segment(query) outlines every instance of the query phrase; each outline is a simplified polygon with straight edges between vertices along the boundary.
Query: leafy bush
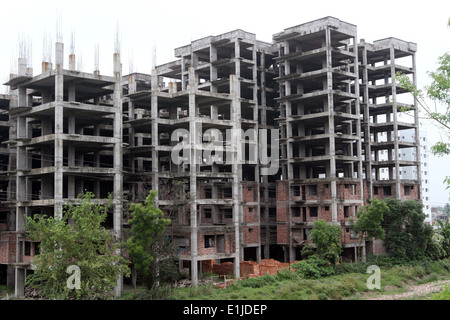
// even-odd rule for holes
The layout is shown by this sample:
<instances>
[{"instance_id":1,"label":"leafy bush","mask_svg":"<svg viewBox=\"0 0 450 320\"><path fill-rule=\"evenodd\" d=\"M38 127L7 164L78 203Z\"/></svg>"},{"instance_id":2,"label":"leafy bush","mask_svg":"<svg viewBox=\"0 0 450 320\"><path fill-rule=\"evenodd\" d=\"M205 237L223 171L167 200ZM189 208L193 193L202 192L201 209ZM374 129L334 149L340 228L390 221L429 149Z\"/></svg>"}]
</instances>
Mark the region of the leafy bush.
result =
<instances>
[{"instance_id":1,"label":"leafy bush","mask_svg":"<svg viewBox=\"0 0 450 320\"><path fill-rule=\"evenodd\" d=\"M329 265L329 261L318 257L314 255L309 258L296 263L292 264L292 268L294 268L298 274L305 278L310 279L316 279L320 277L332 275L334 274L334 268Z\"/></svg>"},{"instance_id":2,"label":"leafy bush","mask_svg":"<svg viewBox=\"0 0 450 320\"><path fill-rule=\"evenodd\" d=\"M315 248L311 245L307 244L302 248L301 253L302 259L307 259L315 253Z\"/></svg>"},{"instance_id":3,"label":"leafy bush","mask_svg":"<svg viewBox=\"0 0 450 320\"><path fill-rule=\"evenodd\" d=\"M342 231L341 227L336 225L332 225L328 223L323 220L316 220L312 229L310 233L311 240L316 246L316 254L320 257L326 259L332 263L336 263L337 259L342 252L341 243Z\"/></svg>"}]
</instances>

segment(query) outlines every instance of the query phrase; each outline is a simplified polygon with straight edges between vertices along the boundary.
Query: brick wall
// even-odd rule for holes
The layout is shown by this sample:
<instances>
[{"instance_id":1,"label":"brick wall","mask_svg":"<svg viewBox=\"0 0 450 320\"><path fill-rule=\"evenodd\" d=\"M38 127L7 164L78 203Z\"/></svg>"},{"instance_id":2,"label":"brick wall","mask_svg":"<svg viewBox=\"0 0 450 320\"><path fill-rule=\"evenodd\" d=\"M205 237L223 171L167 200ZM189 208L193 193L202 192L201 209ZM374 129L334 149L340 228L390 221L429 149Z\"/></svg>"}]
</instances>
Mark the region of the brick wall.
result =
<instances>
[{"instance_id":1,"label":"brick wall","mask_svg":"<svg viewBox=\"0 0 450 320\"><path fill-rule=\"evenodd\" d=\"M0 263L14 263L16 259L16 235L12 232L1 232L0 235Z\"/></svg>"},{"instance_id":2,"label":"brick wall","mask_svg":"<svg viewBox=\"0 0 450 320\"><path fill-rule=\"evenodd\" d=\"M243 219L245 223L258 222L259 220L259 216L258 211L256 206L248 206L244 205L243 208Z\"/></svg>"},{"instance_id":3,"label":"brick wall","mask_svg":"<svg viewBox=\"0 0 450 320\"><path fill-rule=\"evenodd\" d=\"M276 197L277 201L289 201L289 185L288 181L277 181L276 186Z\"/></svg>"},{"instance_id":4,"label":"brick wall","mask_svg":"<svg viewBox=\"0 0 450 320\"><path fill-rule=\"evenodd\" d=\"M286 222L288 221L289 207L289 202L277 202L276 211L277 222Z\"/></svg>"},{"instance_id":5,"label":"brick wall","mask_svg":"<svg viewBox=\"0 0 450 320\"><path fill-rule=\"evenodd\" d=\"M340 199L353 200L357 200L361 199L361 190L360 185L359 183L355 184L355 183L351 184L347 183L338 183L337 186L337 198Z\"/></svg>"},{"instance_id":6,"label":"brick wall","mask_svg":"<svg viewBox=\"0 0 450 320\"><path fill-rule=\"evenodd\" d=\"M244 184L242 187L243 199L244 202L253 202L257 200L257 190L253 186Z\"/></svg>"},{"instance_id":7,"label":"brick wall","mask_svg":"<svg viewBox=\"0 0 450 320\"><path fill-rule=\"evenodd\" d=\"M260 241L260 236L259 227L257 226L247 226L243 227L243 243L246 244L250 244L259 243Z\"/></svg>"},{"instance_id":8,"label":"brick wall","mask_svg":"<svg viewBox=\"0 0 450 320\"><path fill-rule=\"evenodd\" d=\"M213 273L220 275L226 275L233 274L234 272L234 263L232 262L223 262L225 263L218 264L214 264L213 267Z\"/></svg>"},{"instance_id":9,"label":"brick wall","mask_svg":"<svg viewBox=\"0 0 450 320\"><path fill-rule=\"evenodd\" d=\"M205 235L211 236L224 235L224 249L221 253L229 254L234 252L234 233L225 234L222 232L215 232L201 233L199 232L197 237L198 251L198 255L210 255L218 253L218 243L217 238L214 238L214 243L212 247L205 248ZM191 252L189 247L185 254L190 254Z\"/></svg>"},{"instance_id":10,"label":"brick wall","mask_svg":"<svg viewBox=\"0 0 450 320\"><path fill-rule=\"evenodd\" d=\"M343 227L342 230L342 236L341 243L343 244L358 243L359 241L359 239L352 239L352 235L353 233L351 228L347 227Z\"/></svg>"},{"instance_id":11,"label":"brick wall","mask_svg":"<svg viewBox=\"0 0 450 320\"><path fill-rule=\"evenodd\" d=\"M288 235L289 235L288 229L288 225L277 225L277 244L289 244L289 239Z\"/></svg>"},{"instance_id":12,"label":"brick wall","mask_svg":"<svg viewBox=\"0 0 450 320\"><path fill-rule=\"evenodd\" d=\"M401 185L401 199L404 200L420 200L419 195L419 186L417 185ZM405 188L408 188L409 190L409 194L405 194Z\"/></svg>"},{"instance_id":13,"label":"brick wall","mask_svg":"<svg viewBox=\"0 0 450 320\"><path fill-rule=\"evenodd\" d=\"M405 185L401 183L400 190L400 198L403 200L420 200L419 193L419 185L415 184L414 184L412 190L410 187L409 189L409 194L405 194ZM390 185L386 185L391 187L391 194L385 194L384 191L383 186L385 185L374 186L373 189L374 187L373 197L382 200L380 199L389 198L396 198L396 189L394 184ZM367 184L364 184L364 196L365 204L367 204L368 196L368 188ZM378 194L375 194L375 188L377 188ZM411 187L413 185L408 185Z\"/></svg>"}]
</instances>

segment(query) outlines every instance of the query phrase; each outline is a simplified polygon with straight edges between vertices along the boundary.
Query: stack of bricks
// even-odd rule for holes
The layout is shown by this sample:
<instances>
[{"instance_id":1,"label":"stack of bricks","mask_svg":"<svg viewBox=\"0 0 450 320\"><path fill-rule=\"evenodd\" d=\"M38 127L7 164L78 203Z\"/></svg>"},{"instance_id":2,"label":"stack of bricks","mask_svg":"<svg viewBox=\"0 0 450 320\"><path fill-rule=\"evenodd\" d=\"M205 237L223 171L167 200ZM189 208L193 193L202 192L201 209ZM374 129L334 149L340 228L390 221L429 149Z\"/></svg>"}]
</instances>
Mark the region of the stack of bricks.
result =
<instances>
[{"instance_id":1,"label":"stack of bricks","mask_svg":"<svg viewBox=\"0 0 450 320\"><path fill-rule=\"evenodd\" d=\"M225 263L217 264L213 264L213 272L214 274L223 275L230 275L234 273L234 264L231 262L223 262Z\"/></svg>"},{"instance_id":2,"label":"stack of bricks","mask_svg":"<svg viewBox=\"0 0 450 320\"><path fill-rule=\"evenodd\" d=\"M214 265L214 260L204 260L200 263L202 263L202 271L208 273L214 273L213 269Z\"/></svg>"},{"instance_id":3,"label":"stack of bricks","mask_svg":"<svg viewBox=\"0 0 450 320\"><path fill-rule=\"evenodd\" d=\"M273 259L263 259L265 260L261 260L260 267L260 276L268 274L272 275L277 273L277 272L282 270L285 268L289 267L289 263L283 263Z\"/></svg>"},{"instance_id":4,"label":"stack of bricks","mask_svg":"<svg viewBox=\"0 0 450 320\"><path fill-rule=\"evenodd\" d=\"M257 262L251 261L244 261L240 262L240 273L242 278L251 278L256 277L260 275L260 266Z\"/></svg>"},{"instance_id":5,"label":"stack of bricks","mask_svg":"<svg viewBox=\"0 0 450 320\"><path fill-rule=\"evenodd\" d=\"M257 262L251 261L240 261L240 270L241 278L249 278L261 276L268 274L272 275L277 273L277 272L289 267L290 263L283 263L273 259L263 259L259 265ZM222 275L229 275L233 274L234 270L232 262L227 262L219 264L213 263L213 260L203 261L202 267L204 272L211 272L215 274Z\"/></svg>"}]
</instances>

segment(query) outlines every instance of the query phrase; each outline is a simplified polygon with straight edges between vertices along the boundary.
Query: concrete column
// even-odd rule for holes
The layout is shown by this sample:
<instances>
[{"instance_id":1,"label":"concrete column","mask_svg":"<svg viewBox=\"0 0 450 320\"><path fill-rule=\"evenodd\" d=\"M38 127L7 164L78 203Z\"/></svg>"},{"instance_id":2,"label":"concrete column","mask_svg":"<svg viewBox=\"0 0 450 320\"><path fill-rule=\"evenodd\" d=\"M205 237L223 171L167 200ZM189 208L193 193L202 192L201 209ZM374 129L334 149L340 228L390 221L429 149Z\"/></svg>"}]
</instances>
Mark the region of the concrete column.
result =
<instances>
[{"instance_id":1,"label":"concrete column","mask_svg":"<svg viewBox=\"0 0 450 320\"><path fill-rule=\"evenodd\" d=\"M27 98L26 89L25 87L19 87L17 91L18 93L18 106L20 107L24 107L28 106ZM18 75L21 76L26 76L27 74L27 59L25 58L19 58L18 61Z\"/></svg>"},{"instance_id":2,"label":"concrete column","mask_svg":"<svg viewBox=\"0 0 450 320\"><path fill-rule=\"evenodd\" d=\"M363 123L364 127L364 143L366 162L365 170L366 172L365 181L367 182L368 194L368 199L373 199L373 184L372 171L371 150L370 127L370 118L369 105L370 103L369 98L369 94L368 83L369 85L368 73L367 48L364 44L362 52L362 64L363 68L362 77L362 83L365 84L363 93L364 109ZM362 40L363 44L365 42Z\"/></svg>"},{"instance_id":3,"label":"concrete column","mask_svg":"<svg viewBox=\"0 0 450 320\"><path fill-rule=\"evenodd\" d=\"M361 249L361 262L366 262L366 243L367 242L363 241Z\"/></svg>"},{"instance_id":4,"label":"concrete column","mask_svg":"<svg viewBox=\"0 0 450 320\"><path fill-rule=\"evenodd\" d=\"M267 111L266 113L267 108L266 103L267 103L266 96L266 77L265 56L265 52L261 52L260 56L261 60L260 62L261 64L261 68L262 70L260 75L261 87L261 98L260 105L263 107L261 111L261 117L260 124L267 124Z\"/></svg>"},{"instance_id":5,"label":"concrete column","mask_svg":"<svg viewBox=\"0 0 450 320\"><path fill-rule=\"evenodd\" d=\"M114 53L113 60L114 80L115 78L114 89L114 107L115 111L114 116L113 133L113 137L117 140L114 144L113 149L113 169L114 167L113 202L114 206L113 213L113 219L114 231L116 238L120 238L122 235L122 215L123 205L122 198L123 194L122 153L122 105L121 67L120 53ZM115 296L117 297L121 295L123 284L123 277L120 275L117 282L117 286L115 288ZM121 255L121 250L118 248L117 254Z\"/></svg>"},{"instance_id":6,"label":"concrete column","mask_svg":"<svg viewBox=\"0 0 450 320\"><path fill-rule=\"evenodd\" d=\"M54 164L55 168L54 179L54 194L55 204L54 211L55 217L62 218L63 202L63 140L61 135L63 134L63 107L64 87L63 64L63 55L64 47L63 43L57 42L55 46L55 53L56 57L55 62L56 67L55 72L55 133L54 156L55 157Z\"/></svg>"},{"instance_id":7,"label":"concrete column","mask_svg":"<svg viewBox=\"0 0 450 320\"><path fill-rule=\"evenodd\" d=\"M68 101L76 101L76 96L75 85L73 81L71 81L68 85Z\"/></svg>"},{"instance_id":8,"label":"concrete column","mask_svg":"<svg viewBox=\"0 0 450 320\"><path fill-rule=\"evenodd\" d=\"M15 268L11 265L7 265L7 280L6 285L9 287L15 287Z\"/></svg>"},{"instance_id":9,"label":"concrete column","mask_svg":"<svg viewBox=\"0 0 450 320\"><path fill-rule=\"evenodd\" d=\"M15 294L16 298L23 297L24 295L25 275L25 269L20 268L16 268L15 271Z\"/></svg>"},{"instance_id":10,"label":"concrete column","mask_svg":"<svg viewBox=\"0 0 450 320\"><path fill-rule=\"evenodd\" d=\"M195 95L196 89L196 84L194 68L190 67L189 70L189 84L188 88L189 92L189 131L190 153L190 172L189 191L191 196L190 211L190 233L191 239L190 243L191 251L191 279L193 287L198 285L198 272L199 274L198 265L198 226L197 203L197 180L196 151L198 146L197 141L196 107L196 99Z\"/></svg>"},{"instance_id":11,"label":"concrete column","mask_svg":"<svg viewBox=\"0 0 450 320\"><path fill-rule=\"evenodd\" d=\"M257 76L258 78L257 69L257 54L255 44L253 44L252 49L252 58L253 62L252 71L252 81L254 81L253 88L253 100L257 102L256 103L253 108L253 120L257 121L258 124L258 93Z\"/></svg>"},{"instance_id":12,"label":"concrete column","mask_svg":"<svg viewBox=\"0 0 450 320\"><path fill-rule=\"evenodd\" d=\"M211 45L210 46L210 81L212 82L217 79L218 76L217 67L213 65L213 62L217 61L217 49L215 46ZM217 92L217 87L211 84L210 89L211 92Z\"/></svg>"},{"instance_id":13,"label":"concrete column","mask_svg":"<svg viewBox=\"0 0 450 320\"><path fill-rule=\"evenodd\" d=\"M395 49L392 45L390 48L391 79L392 97L393 107L392 105L393 119L393 127L394 135L393 139L394 143L395 161L395 185L396 199L401 199L401 192L400 177L399 172L400 174L399 155L399 143L398 136L399 132L398 127L398 122L396 101L396 87L393 80L396 74L395 67Z\"/></svg>"},{"instance_id":14,"label":"concrete column","mask_svg":"<svg viewBox=\"0 0 450 320\"><path fill-rule=\"evenodd\" d=\"M73 53L69 55L69 69L71 70L75 70L76 66L76 64L75 53L74 55Z\"/></svg>"},{"instance_id":15,"label":"concrete column","mask_svg":"<svg viewBox=\"0 0 450 320\"><path fill-rule=\"evenodd\" d=\"M359 116L361 113L361 107L359 98L360 94L359 81L355 81L355 94L357 98L355 100L355 115L358 115L358 120L356 120L356 126L357 146L358 166L357 171L361 197L361 205L364 205L364 190L363 169L362 152L363 148L361 139L362 136L361 119ZM358 52L357 43L357 39L356 35L353 39L353 47L354 59L353 63L355 67L354 72L356 75L356 79L359 79L359 68L356 66L359 66ZM351 104L350 106L350 113L351 111Z\"/></svg>"},{"instance_id":16,"label":"concrete column","mask_svg":"<svg viewBox=\"0 0 450 320\"><path fill-rule=\"evenodd\" d=\"M233 133L231 143L231 147L233 156L232 161L232 188L233 210L233 222L235 230L235 249L234 272L236 278L240 278L240 259L242 258L243 252L241 254L241 234L240 225L242 221L242 213L240 204L242 200L242 191L240 187L240 183L242 180L242 166L239 162L238 153L240 149L240 135L235 134L241 130L240 121L241 107L239 97L240 99L240 88L239 77L231 74L230 79L230 94L233 99L231 103L231 118L233 125ZM236 50L236 55L239 51L239 42L237 41L235 46Z\"/></svg>"},{"instance_id":17,"label":"concrete column","mask_svg":"<svg viewBox=\"0 0 450 320\"><path fill-rule=\"evenodd\" d=\"M186 90L187 88L188 74L186 71L186 57L184 56L182 56L181 61L181 85L182 91Z\"/></svg>"},{"instance_id":18,"label":"concrete column","mask_svg":"<svg viewBox=\"0 0 450 320\"><path fill-rule=\"evenodd\" d=\"M157 92L159 92L158 79L158 73L156 69L152 69L151 82L152 91L151 100L151 138L152 144L155 148L152 149L152 189L158 192L158 181L159 169L158 152L156 148L159 144L159 135L158 124L157 120L159 116L158 107L158 101ZM157 202L159 198L158 193L155 201Z\"/></svg>"},{"instance_id":19,"label":"concrete column","mask_svg":"<svg viewBox=\"0 0 450 320\"><path fill-rule=\"evenodd\" d=\"M326 32L325 46L327 47L326 54L325 68L327 69L327 73L326 88L328 92L328 104L327 102L329 117L328 125L329 143L330 167L330 174L329 178L331 179L331 204L332 222L335 223L337 222L338 212L337 202L336 165L335 148L334 127L334 119L333 115L334 109L334 101L332 91L333 91L332 66L331 39L331 29L327 27Z\"/></svg>"}]
</instances>

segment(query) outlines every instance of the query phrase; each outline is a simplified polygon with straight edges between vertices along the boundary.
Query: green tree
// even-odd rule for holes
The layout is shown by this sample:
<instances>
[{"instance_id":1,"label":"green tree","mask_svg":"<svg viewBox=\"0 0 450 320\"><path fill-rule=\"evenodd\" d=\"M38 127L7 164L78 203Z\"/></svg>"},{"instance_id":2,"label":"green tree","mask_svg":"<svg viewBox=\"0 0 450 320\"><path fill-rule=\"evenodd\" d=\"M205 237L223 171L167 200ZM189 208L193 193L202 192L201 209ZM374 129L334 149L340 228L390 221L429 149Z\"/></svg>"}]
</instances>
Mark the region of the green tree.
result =
<instances>
[{"instance_id":1,"label":"green tree","mask_svg":"<svg viewBox=\"0 0 450 320\"><path fill-rule=\"evenodd\" d=\"M361 207L356 216L358 219L355 221L351 220L352 226L354 233L360 234L360 239L368 238L372 238L384 239L385 235L385 232L382 226L383 216L389 209L385 202L384 202L375 198L370 201L368 205Z\"/></svg>"},{"instance_id":2,"label":"green tree","mask_svg":"<svg viewBox=\"0 0 450 320\"><path fill-rule=\"evenodd\" d=\"M152 276L152 267L154 259L155 245L154 239L171 223L171 219L163 219L163 212L155 206L156 191L152 190L149 193L144 203L132 203L130 206L131 218L129 222L131 226L130 235L127 241L126 248L134 266L133 272L139 273L143 278L148 289L151 289L156 277ZM136 273L133 278L134 285L136 288Z\"/></svg>"},{"instance_id":3,"label":"green tree","mask_svg":"<svg viewBox=\"0 0 450 320\"><path fill-rule=\"evenodd\" d=\"M70 204L65 206L62 218L35 215L34 217L27 217L27 237L32 240L40 242L40 254L36 256L33 262L35 268L34 273L27 277L27 284L42 291L44 297L50 299L103 299L112 298L117 281L120 274L129 275L128 261L116 253L120 245L114 235L102 225L105 221L111 204L110 197L107 202L104 206L94 199L94 193L79 194L77 204ZM67 271L69 266L78 266L80 273L80 288L70 288L67 283L70 276Z\"/></svg>"},{"instance_id":4,"label":"green tree","mask_svg":"<svg viewBox=\"0 0 450 320\"><path fill-rule=\"evenodd\" d=\"M436 234L439 235L440 243L447 256L450 256L450 223L447 219L446 221L442 221L438 219L436 222L437 229L435 231Z\"/></svg>"},{"instance_id":5,"label":"green tree","mask_svg":"<svg viewBox=\"0 0 450 320\"><path fill-rule=\"evenodd\" d=\"M319 257L326 259L331 262L335 263L342 252L341 243L342 231L340 225L333 225L328 223L323 220L316 220L312 229L310 233L311 240L316 246L316 251Z\"/></svg>"},{"instance_id":6,"label":"green tree","mask_svg":"<svg viewBox=\"0 0 450 320\"><path fill-rule=\"evenodd\" d=\"M179 278L179 274L177 262L178 262L178 258L175 254L176 250L168 230L163 230L162 232L155 234L151 248L151 255L156 258L151 262L150 268L151 272L150 276L152 285L154 283L169 283Z\"/></svg>"},{"instance_id":7,"label":"green tree","mask_svg":"<svg viewBox=\"0 0 450 320\"><path fill-rule=\"evenodd\" d=\"M389 209L384 216L383 226L385 230L386 234L384 242L389 254L396 258L407 260L421 259L425 256L427 245L431 240L433 232L432 227L423 223L425 218L423 211L423 204L415 200L411 200L401 201L396 199L388 198L383 200L388 205Z\"/></svg>"},{"instance_id":8,"label":"green tree","mask_svg":"<svg viewBox=\"0 0 450 320\"><path fill-rule=\"evenodd\" d=\"M431 79L431 84L425 87L425 92L424 92L416 87L408 76L398 71L394 81L401 87L407 89L413 95L420 106L422 111L425 112L425 116L432 120L440 126L441 130L440 132L445 136L446 140L437 142L432 146L431 150L433 154L439 156L450 155L450 143L448 142L450 139L450 52L447 52L438 58L436 71L427 72ZM436 109L435 111L427 105L426 99L429 99L443 106L444 110L439 112ZM444 177L444 182L449 190L450 186L450 177ZM450 18L448 24L450 27Z\"/></svg>"}]
</instances>

